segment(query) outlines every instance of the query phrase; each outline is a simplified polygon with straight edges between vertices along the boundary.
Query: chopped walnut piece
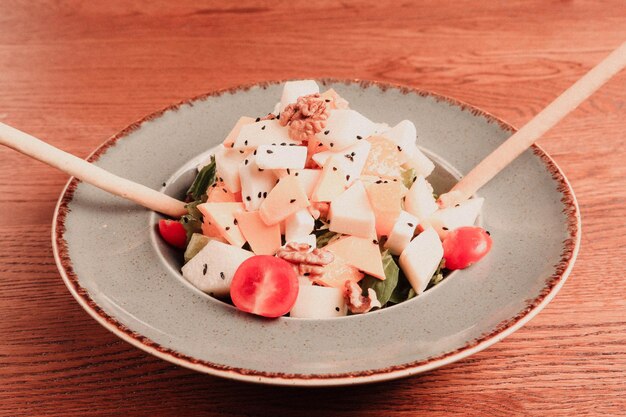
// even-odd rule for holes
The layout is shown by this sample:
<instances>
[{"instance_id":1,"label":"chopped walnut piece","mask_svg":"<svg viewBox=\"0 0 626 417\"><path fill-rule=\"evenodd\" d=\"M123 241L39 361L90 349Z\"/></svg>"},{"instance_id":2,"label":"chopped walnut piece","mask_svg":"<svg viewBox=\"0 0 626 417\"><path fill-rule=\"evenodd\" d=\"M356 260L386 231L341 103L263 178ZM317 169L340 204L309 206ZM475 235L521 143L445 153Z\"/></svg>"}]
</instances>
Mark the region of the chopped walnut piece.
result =
<instances>
[{"instance_id":1,"label":"chopped walnut piece","mask_svg":"<svg viewBox=\"0 0 626 417\"><path fill-rule=\"evenodd\" d=\"M289 126L289 135L292 139L300 141L308 140L324 129L329 113L329 109L325 102L321 98L319 93L298 97L297 103L289 104L280 115L280 124L283 126Z\"/></svg>"},{"instance_id":2,"label":"chopped walnut piece","mask_svg":"<svg viewBox=\"0 0 626 417\"><path fill-rule=\"evenodd\" d=\"M334 255L330 252L323 249L315 249L309 253L310 245L303 243L290 242L276 252L276 256L290 262L294 267L294 269L298 275L307 277L312 280L320 276L324 273L324 265L331 263L334 259Z\"/></svg>"},{"instance_id":3,"label":"chopped walnut piece","mask_svg":"<svg viewBox=\"0 0 626 417\"><path fill-rule=\"evenodd\" d=\"M353 314L365 313L376 307L380 308L381 305L377 298L375 291L368 287L368 296L363 296L361 287L355 282L348 279L345 283L345 298L349 309Z\"/></svg>"}]
</instances>

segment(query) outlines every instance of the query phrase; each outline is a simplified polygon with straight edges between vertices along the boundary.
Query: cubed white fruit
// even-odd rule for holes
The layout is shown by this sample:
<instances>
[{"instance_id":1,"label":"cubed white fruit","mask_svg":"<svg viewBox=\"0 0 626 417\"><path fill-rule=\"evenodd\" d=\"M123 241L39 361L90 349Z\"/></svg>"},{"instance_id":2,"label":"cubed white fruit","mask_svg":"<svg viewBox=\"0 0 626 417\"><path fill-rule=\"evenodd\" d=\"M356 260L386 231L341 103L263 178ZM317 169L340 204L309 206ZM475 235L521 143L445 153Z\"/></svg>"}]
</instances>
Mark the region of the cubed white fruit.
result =
<instances>
[{"instance_id":1,"label":"cubed white fruit","mask_svg":"<svg viewBox=\"0 0 626 417\"><path fill-rule=\"evenodd\" d=\"M435 167L433 162L423 154L416 144L416 138L417 138L415 125L410 120L403 120L391 129L381 135L391 140L402 149L402 154L405 159L404 166L415 169L416 173L425 177L431 174Z\"/></svg>"},{"instance_id":2,"label":"cubed white fruit","mask_svg":"<svg viewBox=\"0 0 626 417\"><path fill-rule=\"evenodd\" d=\"M401 254L399 260L400 267L406 276L414 290L418 294L422 293L427 286L438 267L443 256L443 249L442 244L435 230L430 227L413 239Z\"/></svg>"},{"instance_id":3,"label":"cubed white fruit","mask_svg":"<svg viewBox=\"0 0 626 417\"><path fill-rule=\"evenodd\" d=\"M305 165L307 156L307 146L292 146L270 145L261 145L257 148L256 159L257 166L263 169L303 169Z\"/></svg>"},{"instance_id":4,"label":"cubed white fruit","mask_svg":"<svg viewBox=\"0 0 626 417\"><path fill-rule=\"evenodd\" d=\"M331 201L329 214L330 222L330 230L337 233L347 234L359 237L367 238L376 237L375 226L375 216L370 204L367 193L361 181L356 181L353 185Z\"/></svg>"},{"instance_id":5,"label":"cubed white fruit","mask_svg":"<svg viewBox=\"0 0 626 417\"><path fill-rule=\"evenodd\" d=\"M298 178L298 180L307 194L307 197L311 198L313 192L318 182L319 182L322 171L321 169L300 169L296 170L288 169L283 170L276 170L275 172L278 178L282 178L286 176L294 176Z\"/></svg>"},{"instance_id":6,"label":"cubed white fruit","mask_svg":"<svg viewBox=\"0 0 626 417\"><path fill-rule=\"evenodd\" d=\"M233 144L233 148L238 149L242 148L247 149L255 148L261 145L272 144L300 144L289 137L288 128L280 125L279 120L273 119L271 120L263 120L242 126L240 131Z\"/></svg>"},{"instance_id":7,"label":"cubed white fruit","mask_svg":"<svg viewBox=\"0 0 626 417\"><path fill-rule=\"evenodd\" d=\"M324 130L317 134L317 138L323 145L332 150L337 151L342 150L354 144L358 141L367 138L374 132L376 125L364 116L354 110L346 109L331 110Z\"/></svg>"},{"instance_id":8,"label":"cubed white fruit","mask_svg":"<svg viewBox=\"0 0 626 417\"><path fill-rule=\"evenodd\" d=\"M431 215L428 219L422 220L421 225L425 228L429 226L433 227L440 237L443 240L449 232L457 228L465 226L470 226L474 225L484 202L484 198L472 198L453 207L438 210Z\"/></svg>"},{"instance_id":9,"label":"cubed white fruit","mask_svg":"<svg viewBox=\"0 0 626 417\"><path fill-rule=\"evenodd\" d=\"M287 242L291 242L307 236L312 233L314 226L314 222L315 222L308 209L305 208L298 211L288 217L285 222L285 239Z\"/></svg>"},{"instance_id":10,"label":"cubed white fruit","mask_svg":"<svg viewBox=\"0 0 626 417\"><path fill-rule=\"evenodd\" d=\"M319 87L315 81L311 80L300 80L296 81L289 81L284 84L280 105L281 104L280 110L282 111L288 105L296 102L299 97L308 95L313 94L319 93Z\"/></svg>"},{"instance_id":11,"label":"cubed white fruit","mask_svg":"<svg viewBox=\"0 0 626 417\"><path fill-rule=\"evenodd\" d=\"M307 318L318 319L345 316L347 313L347 305L344 298L344 292L343 288L324 287L320 286L300 285L297 299L290 312L290 317L299 318Z\"/></svg>"},{"instance_id":12,"label":"cubed white fruit","mask_svg":"<svg viewBox=\"0 0 626 417\"><path fill-rule=\"evenodd\" d=\"M251 155L240 164L239 171L241 184L242 200L247 211L251 211L258 210L261 204L275 185L277 179L273 171L260 168L257 164L255 155Z\"/></svg>"},{"instance_id":13,"label":"cubed white fruit","mask_svg":"<svg viewBox=\"0 0 626 417\"><path fill-rule=\"evenodd\" d=\"M222 297L229 294L230 284L235 272L242 262L254 255L253 253L231 245L222 243L215 240L210 240L204 248L182 267L182 274L192 285L204 292L217 297Z\"/></svg>"},{"instance_id":14,"label":"cubed white fruit","mask_svg":"<svg viewBox=\"0 0 626 417\"><path fill-rule=\"evenodd\" d=\"M225 187L230 193L235 193L241 190L239 170L240 164L251 151L246 150L238 150L225 148L224 146L220 145L215 153L216 169L217 177L222 178Z\"/></svg>"},{"instance_id":15,"label":"cubed white fruit","mask_svg":"<svg viewBox=\"0 0 626 417\"><path fill-rule=\"evenodd\" d=\"M403 210L402 210L395 223L385 243L384 247L390 250L393 255L399 255L409 244L414 235L415 230L419 222L417 217Z\"/></svg>"},{"instance_id":16,"label":"cubed white fruit","mask_svg":"<svg viewBox=\"0 0 626 417\"><path fill-rule=\"evenodd\" d=\"M324 166L329 159L337 166L341 168L344 173L348 176L348 185L359 179L359 178L367 160L371 147L371 143L365 140L362 140L353 145L346 148L339 152L329 151L320 152L313 155L312 159L320 166Z\"/></svg>"},{"instance_id":17,"label":"cubed white fruit","mask_svg":"<svg viewBox=\"0 0 626 417\"><path fill-rule=\"evenodd\" d=\"M439 209L433 194L433 187L427 182L423 176L418 176L405 196L405 210L420 219L424 219L429 217L436 211Z\"/></svg>"}]
</instances>

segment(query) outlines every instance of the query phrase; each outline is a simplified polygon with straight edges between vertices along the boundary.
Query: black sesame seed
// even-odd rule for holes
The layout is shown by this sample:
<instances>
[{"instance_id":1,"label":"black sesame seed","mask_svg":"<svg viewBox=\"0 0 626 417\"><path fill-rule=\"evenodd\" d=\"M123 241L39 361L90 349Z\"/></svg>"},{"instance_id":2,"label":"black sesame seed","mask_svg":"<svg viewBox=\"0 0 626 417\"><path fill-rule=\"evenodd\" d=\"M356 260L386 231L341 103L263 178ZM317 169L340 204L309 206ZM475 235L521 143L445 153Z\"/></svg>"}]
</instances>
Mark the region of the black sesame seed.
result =
<instances>
[{"instance_id":1,"label":"black sesame seed","mask_svg":"<svg viewBox=\"0 0 626 417\"><path fill-rule=\"evenodd\" d=\"M294 143L290 143L289 146L296 146L298 145Z\"/></svg>"},{"instance_id":2,"label":"black sesame seed","mask_svg":"<svg viewBox=\"0 0 626 417\"><path fill-rule=\"evenodd\" d=\"M165 181L164 183L163 181L162 186L165 187L166 185Z\"/></svg>"},{"instance_id":3,"label":"black sesame seed","mask_svg":"<svg viewBox=\"0 0 626 417\"><path fill-rule=\"evenodd\" d=\"M325 99L325 103L326 101L327 103L331 101L330 99Z\"/></svg>"},{"instance_id":4,"label":"black sesame seed","mask_svg":"<svg viewBox=\"0 0 626 417\"><path fill-rule=\"evenodd\" d=\"M206 275L208 267L209 266L205 263L203 266L203 275Z\"/></svg>"},{"instance_id":5,"label":"black sesame seed","mask_svg":"<svg viewBox=\"0 0 626 417\"><path fill-rule=\"evenodd\" d=\"M329 145L330 147L334 147L334 143L331 142Z\"/></svg>"},{"instance_id":6,"label":"black sesame seed","mask_svg":"<svg viewBox=\"0 0 626 417\"><path fill-rule=\"evenodd\" d=\"M273 151L268 149L267 151L266 149L266 153L269 154L273 154Z\"/></svg>"},{"instance_id":7,"label":"black sesame seed","mask_svg":"<svg viewBox=\"0 0 626 417\"><path fill-rule=\"evenodd\" d=\"M417 178L415 175L412 180L414 182L415 182Z\"/></svg>"},{"instance_id":8,"label":"black sesame seed","mask_svg":"<svg viewBox=\"0 0 626 417\"><path fill-rule=\"evenodd\" d=\"M231 144L231 148L234 148L235 145L234 142Z\"/></svg>"},{"instance_id":9,"label":"black sesame seed","mask_svg":"<svg viewBox=\"0 0 626 417\"><path fill-rule=\"evenodd\" d=\"M276 117L277 121L278 120L280 119L280 115L279 113Z\"/></svg>"},{"instance_id":10,"label":"black sesame seed","mask_svg":"<svg viewBox=\"0 0 626 417\"><path fill-rule=\"evenodd\" d=\"M248 145L248 140L245 140L244 143L244 145Z\"/></svg>"},{"instance_id":11,"label":"black sesame seed","mask_svg":"<svg viewBox=\"0 0 626 417\"><path fill-rule=\"evenodd\" d=\"M410 222L408 222L407 225L412 228L414 227L414 224Z\"/></svg>"},{"instance_id":12,"label":"black sesame seed","mask_svg":"<svg viewBox=\"0 0 626 417\"><path fill-rule=\"evenodd\" d=\"M335 309L338 313L340 310L340 308L339 307L335 307Z\"/></svg>"},{"instance_id":13,"label":"black sesame seed","mask_svg":"<svg viewBox=\"0 0 626 417\"><path fill-rule=\"evenodd\" d=\"M245 160L244 161L244 165L247 165L249 161L247 159Z\"/></svg>"},{"instance_id":14,"label":"black sesame seed","mask_svg":"<svg viewBox=\"0 0 626 417\"><path fill-rule=\"evenodd\" d=\"M276 182L276 184L278 184L280 180L281 179L277 179Z\"/></svg>"},{"instance_id":15,"label":"black sesame seed","mask_svg":"<svg viewBox=\"0 0 626 417\"><path fill-rule=\"evenodd\" d=\"M246 201L251 201L251 197L250 196L246 196Z\"/></svg>"},{"instance_id":16,"label":"black sesame seed","mask_svg":"<svg viewBox=\"0 0 626 417\"><path fill-rule=\"evenodd\" d=\"M253 153L253 155L257 155L257 150L255 149Z\"/></svg>"},{"instance_id":17,"label":"black sesame seed","mask_svg":"<svg viewBox=\"0 0 626 417\"><path fill-rule=\"evenodd\" d=\"M349 181L350 177L349 173L347 176L346 174L346 181Z\"/></svg>"},{"instance_id":18,"label":"black sesame seed","mask_svg":"<svg viewBox=\"0 0 626 417\"><path fill-rule=\"evenodd\" d=\"M378 180L377 179L376 184L381 184L383 181L382 180Z\"/></svg>"},{"instance_id":19,"label":"black sesame seed","mask_svg":"<svg viewBox=\"0 0 626 417\"><path fill-rule=\"evenodd\" d=\"M308 276L306 277L310 276L310 273L306 272L308 273L304 273L303 276Z\"/></svg>"},{"instance_id":20,"label":"black sesame seed","mask_svg":"<svg viewBox=\"0 0 626 417\"><path fill-rule=\"evenodd\" d=\"M268 193L266 192L263 193L263 198L266 198Z\"/></svg>"},{"instance_id":21,"label":"black sesame seed","mask_svg":"<svg viewBox=\"0 0 626 417\"><path fill-rule=\"evenodd\" d=\"M444 226L444 227L441 228L445 231L450 230L448 228Z\"/></svg>"},{"instance_id":22,"label":"black sesame seed","mask_svg":"<svg viewBox=\"0 0 626 417\"><path fill-rule=\"evenodd\" d=\"M266 126L264 124L261 128L261 130L265 130Z\"/></svg>"},{"instance_id":23,"label":"black sesame seed","mask_svg":"<svg viewBox=\"0 0 626 417\"><path fill-rule=\"evenodd\" d=\"M235 218L233 221L234 226L235 225L238 225L238 220Z\"/></svg>"},{"instance_id":24,"label":"black sesame seed","mask_svg":"<svg viewBox=\"0 0 626 417\"><path fill-rule=\"evenodd\" d=\"M337 167L332 167L333 171L337 171Z\"/></svg>"},{"instance_id":25,"label":"black sesame seed","mask_svg":"<svg viewBox=\"0 0 626 417\"><path fill-rule=\"evenodd\" d=\"M261 198L262 196L262 192L259 192L258 194L258 198Z\"/></svg>"},{"instance_id":26,"label":"black sesame seed","mask_svg":"<svg viewBox=\"0 0 626 417\"><path fill-rule=\"evenodd\" d=\"M242 154L245 152L243 150L239 150L239 153Z\"/></svg>"},{"instance_id":27,"label":"black sesame seed","mask_svg":"<svg viewBox=\"0 0 626 417\"><path fill-rule=\"evenodd\" d=\"M292 203L296 202L296 199L292 199L291 198L290 203Z\"/></svg>"},{"instance_id":28,"label":"black sesame seed","mask_svg":"<svg viewBox=\"0 0 626 417\"><path fill-rule=\"evenodd\" d=\"M455 204L455 207L459 207L461 205L459 204Z\"/></svg>"},{"instance_id":29,"label":"black sesame seed","mask_svg":"<svg viewBox=\"0 0 626 417\"><path fill-rule=\"evenodd\" d=\"M318 142L318 147L320 147L324 145L320 142L319 144Z\"/></svg>"},{"instance_id":30,"label":"black sesame seed","mask_svg":"<svg viewBox=\"0 0 626 417\"><path fill-rule=\"evenodd\" d=\"M226 231L230 230L230 226L226 226L225 229Z\"/></svg>"},{"instance_id":31,"label":"black sesame seed","mask_svg":"<svg viewBox=\"0 0 626 417\"><path fill-rule=\"evenodd\" d=\"M225 276L224 272L220 272L220 278L224 280L225 280Z\"/></svg>"},{"instance_id":32,"label":"black sesame seed","mask_svg":"<svg viewBox=\"0 0 626 417\"><path fill-rule=\"evenodd\" d=\"M259 122L261 120L260 117L257 117L255 121L255 122Z\"/></svg>"},{"instance_id":33,"label":"black sesame seed","mask_svg":"<svg viewBox=\"0 0 626 417\"><path fill-rule=\"evenodd\" d=\"M356 154L355 152L351 152L351 154L350 155L354 157Z\"/></svg>"},{"instance_id":34,"label":"black sesame seed","mask_svg":"<svg viewBox=\"0 0 626 417\"><path fill-rule=\"evenodd\" d=\"M488 231L486 231L487 235L491 236L490 235L492 234Z\"/></svg>"},{"instance_id":35,"label":"black sesame seed","mask_svg":"<svg viewBox=\"0 0 626 417\"><path fill-rule=\"evenodd\" d=\"M284 146L288 145L284 142L283 142L279 145Z\"/></svg>"},{"instance_id":36,"label":"black sesame seed","mask_svg":"<svg viewBox=\"0 0 626 417\"><path fill-rule=\"evenodd\" d=\"M379 244L379 241L375 239L372 241L374 244Z\"/></svg>"},{"instance_id":37,"label":"black sesame seed","mask_svg":"<svg viewBox=\"0 0 626 417\"><path fill-rule=\"evenodd\" d=\"M324 131L324 135L328 135L330 132L331 131L328 130Z\"/></svg>"},{"instance_id":38,"label":"black sesame seed","mask_svg":"<svg viewBox=\"0 0 626 417\"><path fill-rule=\"evenodd\" d=\"M263 172L265 170L261 168L258 168L259 173L260 172Z\"/></svg>"},{"instance_id":39,"label":"black sesame seed","mask_svg":"<svg viewBox=\"0 0 626 417\"><path fill-rule=\"evenodd\" d=\"M224 188L222 188L222 190L224 193L228 193L228 191Z\"/></svg>"},{"instance_id":40,"label":"black sesame seed","mask_svg":"<svg viewBox=\"0 0 626 417\"><path fill-rule=\"evenodd\" d=\"M212 186L213 188L217 187L217 183L213 183Z\"/></svg>"},{"instance_id":41,"label":"black sesame seed","mask_svg":"<svg viewBox=\"0 0 626 417\"><path fill-rule=\"evenodd\" d=\"M298 176L299 174L299 172L295 172L295 174L293 175Z\"/></svg>"},{"instance_id":42,"label":"black sesame seed","mask_svg":"<svg viewBox=\"0 0 626 417\"><path fill-rule=\"evenodd\" d=\"M287 170L286 169L288 175L290 175L290 170L288 167Z\"/></svg>"},{"instance_id":43,"label":"black sesame seed","mask_svg":"<svg viewBox=\"0 0 626 417\"><path fill-rule=\"evenodd\" d=\"M402 148L398 145L397 147L398 151L402 152Z\"/></svg>"},{"instance_id":44,"label":"black sesame seed","mask_svg":"<svg viewBox=\"0 0 626 417\"><path fill-rule=\"evenodd\" d=\"M356 138L357 140L361 140L362 138L362 136L357 135Z\"/></svg>"}]
</instances>

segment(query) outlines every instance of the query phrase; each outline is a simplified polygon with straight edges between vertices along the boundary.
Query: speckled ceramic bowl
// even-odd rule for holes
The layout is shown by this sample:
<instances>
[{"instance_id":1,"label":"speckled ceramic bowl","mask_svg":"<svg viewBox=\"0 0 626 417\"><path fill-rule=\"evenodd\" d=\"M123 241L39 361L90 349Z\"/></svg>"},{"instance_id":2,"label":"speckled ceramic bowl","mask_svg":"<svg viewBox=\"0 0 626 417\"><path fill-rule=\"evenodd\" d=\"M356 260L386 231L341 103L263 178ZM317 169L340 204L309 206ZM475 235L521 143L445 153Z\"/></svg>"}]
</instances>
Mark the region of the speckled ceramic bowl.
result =
<instances>
[{"instance_id":1,"label":"speckled ceramic bowl","mask_svg":"<svg viewBox=\"0 0 626 417\"><path fill-rule=\"evenodd\" d=\"M322 320L281 318L270 320L245 314L192 288L179 274L180 257L162 245L155 233L156 214L72 179L59 200L54 220L53 243L58 268L73 297L101 324L126 341L158 357L195 370L234 379L284 385L330 385L353 384L391 379L425 371L462 359L497 342L526 323L554 297L573 266L580 239L579 211L569 183L549 156L534 146L480 191L486 199L481 220L493 237L493 250L481 263L451 275L443 283L406 303L364 315ZM208 94L152 114L107 141L90 156L89 161L122 176L176 196L187 186L193 175L189 172L197 157L220 142L241 115L263 115L272 109L281 92L280 83L267 83ZM431 179L440 193L453 185L455 172L466 172L512 133L512 127L481 111L451 99L416 90L369 82L320 80L325 87L335 88L353 107L375 121L393 124L407 118L417 125L419 144L439 163Z\"/></svg>"}]
</instances>

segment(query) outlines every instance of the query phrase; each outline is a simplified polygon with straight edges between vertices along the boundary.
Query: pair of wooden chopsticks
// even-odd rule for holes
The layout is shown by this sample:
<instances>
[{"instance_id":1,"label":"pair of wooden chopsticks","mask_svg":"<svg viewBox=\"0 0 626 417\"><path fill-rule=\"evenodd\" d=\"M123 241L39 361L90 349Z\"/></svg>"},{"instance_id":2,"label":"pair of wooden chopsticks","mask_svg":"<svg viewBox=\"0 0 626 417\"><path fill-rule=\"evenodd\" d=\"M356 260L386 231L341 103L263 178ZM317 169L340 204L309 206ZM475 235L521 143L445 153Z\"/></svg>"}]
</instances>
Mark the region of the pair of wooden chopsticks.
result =
<instances>
[{"instance_id":1,"label":"pair of wooden chopsticks","mask_svg":"<svg viewBox=\"0 0 626 417\"><path fill-rule=\"evenodd\" d=\"M502 170L570 112L577 107L594 92L626 66L626 41L552 102L518 131L487 156L447 193L441 195L438 202L441 207L449 207L467 199ZM28 134L0 122L0 143L26 155L59 169L81 180L111 193L135 202L152 210L174 217L178 217L186 213L184 203L150 188L120 177L75 156L50 145Z\"/></svg>"}]
</instances>

